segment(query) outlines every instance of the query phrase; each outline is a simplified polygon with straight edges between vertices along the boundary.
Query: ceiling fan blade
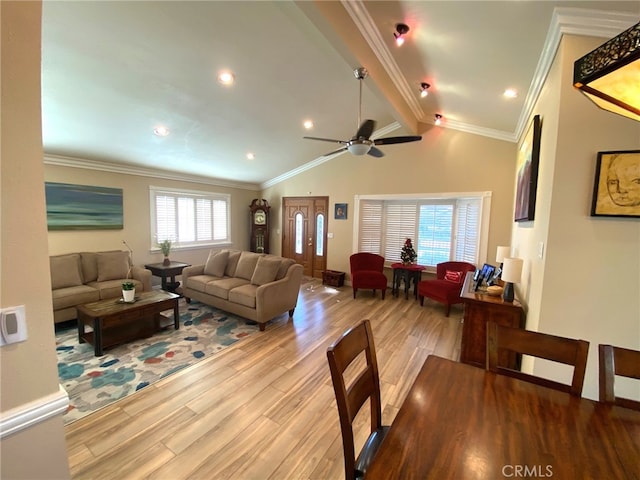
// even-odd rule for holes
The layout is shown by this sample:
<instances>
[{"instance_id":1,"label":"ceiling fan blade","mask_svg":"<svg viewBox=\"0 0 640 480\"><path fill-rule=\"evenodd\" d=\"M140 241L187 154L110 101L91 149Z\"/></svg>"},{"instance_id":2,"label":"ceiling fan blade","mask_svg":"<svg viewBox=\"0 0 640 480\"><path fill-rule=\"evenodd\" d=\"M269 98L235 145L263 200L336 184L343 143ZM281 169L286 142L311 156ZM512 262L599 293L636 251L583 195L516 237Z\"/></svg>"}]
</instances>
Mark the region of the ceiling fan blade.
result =
<instances>
[{"instance_id":1,"label":"ceiling fan blade","mask_svg":"<svg viewBox=\"0 0 640 480\"><path fill-rule=\"evenodd\" d=\"M337 150L324 154L323 153L323 157L329 156L334 154L342 152L347 150L347 148L346 146Z\"/></svg>"},{"instance_id":2,"label":"ceiling fan blade","mask_svg":"<svg viewBox=\"0 0 640 480\"><path fill-rule=\"evenodd\" d=\"M360 138L369 139L375 128L375 120L365 120L361 125L358 130L354 138Z\"/></svg>"},{"instance_id":3,"label":"ceiling fan blade","mask_svg":"<svg viewBox=\"0 0 640 480\"><path fill-rule=\"evenodd\" d=\"M389 137L381 138L373 140L374 145L385 145L402 143L406 143L410 142L419 141L422 139L422 136L401 136L397 137Z\"/></svg>"},{"instance_id":4,"label":"ceiling fan blade","mask_svg":"<svg viewBox=\"0 0 640 480\"><path fill-rule=\"evenodd\" d=\"M384 153L380 150L373 146L372 146L368 152L367 154L374 157L379 158L383 157L384 155Z\"/></svg>"},{"instance_id":5,"label":"ceiling fan blade","mask_svg":"<svg viewBox=\"0 0 640 480\"><path fill-rule=\"evenodd\" d=\"M304 139L308 139L315 140L330 142L335 143L347 144L349 142L348 141L333 139L323 138L317 137L313 137L305 136Z\"/></svg>"}]
</instances>

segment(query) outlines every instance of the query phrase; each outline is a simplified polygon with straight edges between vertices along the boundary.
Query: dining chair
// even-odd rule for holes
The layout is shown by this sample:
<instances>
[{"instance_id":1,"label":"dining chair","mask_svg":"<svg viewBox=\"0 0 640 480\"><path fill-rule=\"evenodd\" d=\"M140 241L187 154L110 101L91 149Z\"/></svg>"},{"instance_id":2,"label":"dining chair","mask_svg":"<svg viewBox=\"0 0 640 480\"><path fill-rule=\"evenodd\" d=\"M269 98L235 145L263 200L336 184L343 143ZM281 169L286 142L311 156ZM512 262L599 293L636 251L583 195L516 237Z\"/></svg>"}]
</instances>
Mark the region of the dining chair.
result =
<instances>
[{"instance_id":1,"label":"dining chair","mask_svg":"<svg viewBox=\"0 0 640 480\"><path fill-rule=\"evenodd\" d=\"M370 320L364 320L346 332L326 350L339 414L344 456L345 480L363 478L381 443L389 428L382 425L381 400L378 368ZM369 400L371 412L371 432L356 459L355 453L354 436L352 422L367 400ZM347 377L351 382L345 380L345 371L350 367ZM364 354L366 362L357 360Z\"/></svg>"},{"instance_id":2,"label":"dining chair","mask_svg":"<svg viewBox=\"0 0 640 480\"><path fill-rule=\"evenodd\" d=\"M380 255L366 252L360 252L350 255L350 269L353 294L354 299L359 288L368 289L372 289L375 296L376 289L380 289L382 298L384 301L388 281L383 272L384 266L384 257Z\"/></svg>"},{"instance_id":3,"label":"dining chair","mask_svg":"<svg viewBox=\"0 0 640 480\"><path fill-rule=\"evenodd\" d=\"M499 325L494 322L487 322L486 370L509 376L540 385L569 393L576 396L581 396L586 368L589 342L582 340L573 339L522 329ZM499 350L532 356L572 366L574 367L571 385L540 377L502 366L499 354Z\"/></svg>"},{"instance_id":4,"label":"dining chair","mask_svg":"<svg viewBox=\"0 0 640 480\"><path fill-rule=\"evenodd\" d=\"M616 396L614 391L615 375L636 379L640 379L640 351L633 350L604 344L599 344L599 399L601 402L613 404L640 411L640 401Z\"/></svg>"}]
</instances>

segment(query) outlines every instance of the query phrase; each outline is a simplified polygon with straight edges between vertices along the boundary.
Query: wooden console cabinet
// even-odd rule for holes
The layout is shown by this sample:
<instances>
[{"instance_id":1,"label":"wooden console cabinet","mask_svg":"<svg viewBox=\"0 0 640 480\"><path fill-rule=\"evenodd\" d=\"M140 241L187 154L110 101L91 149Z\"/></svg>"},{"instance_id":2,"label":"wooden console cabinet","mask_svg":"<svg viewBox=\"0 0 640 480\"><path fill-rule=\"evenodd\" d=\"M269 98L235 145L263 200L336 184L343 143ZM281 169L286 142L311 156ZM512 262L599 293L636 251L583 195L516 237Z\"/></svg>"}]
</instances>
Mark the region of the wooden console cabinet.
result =
<instances>
[{"instance_id":1,"label":"wooden console cabinet","mask_svg":"<svg viewBox=\"0 0 640 480\"><path fill-rule=\"evenodd\" d=\"M462 332L460 361L465 363L484 368L486 363L486 323L493 320L496 324L519 328L525 328L525 318L522 306L517 300L511 302L504 302L501 296L491 296L481 291L474 291L473 272L467 272L460 296L464 302L463 328ZM514 354L506 354L499 359L499 363L514 369L519 369L520 358Z\"/></svg>"}]
</instances>

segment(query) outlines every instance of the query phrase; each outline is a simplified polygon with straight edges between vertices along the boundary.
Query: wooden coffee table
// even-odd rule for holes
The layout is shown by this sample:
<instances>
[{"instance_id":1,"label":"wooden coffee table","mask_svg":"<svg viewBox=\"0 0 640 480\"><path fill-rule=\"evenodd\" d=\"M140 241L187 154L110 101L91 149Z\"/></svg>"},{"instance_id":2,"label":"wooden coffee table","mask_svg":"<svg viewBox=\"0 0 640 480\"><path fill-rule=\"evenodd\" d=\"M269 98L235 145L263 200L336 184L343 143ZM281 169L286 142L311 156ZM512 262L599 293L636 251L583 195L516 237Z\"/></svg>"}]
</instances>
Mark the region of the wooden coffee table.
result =
<instances>
[{"instance_id":1,"label":"wooden coffee table","mask_svg":"<svg viewBox=\"0 0 640 480\"><path fill-rule=\"evenodd\" d=\"M78 326L78 339L80 343L88 342L94 346L95 356L102 356L105 348L127 342L134 339L147 337L152 335L161 329L160 321L161 317L160 313L167 310L173 309L174 328L179 330L179 308L178 303L179 295L164 291L151 291L138 294L134 303L125 303L120 299L112 299L102 300L79 306L77 322ZM86 326L91 327L92 331L85 331Z\"/></svg>"}]
</instances>

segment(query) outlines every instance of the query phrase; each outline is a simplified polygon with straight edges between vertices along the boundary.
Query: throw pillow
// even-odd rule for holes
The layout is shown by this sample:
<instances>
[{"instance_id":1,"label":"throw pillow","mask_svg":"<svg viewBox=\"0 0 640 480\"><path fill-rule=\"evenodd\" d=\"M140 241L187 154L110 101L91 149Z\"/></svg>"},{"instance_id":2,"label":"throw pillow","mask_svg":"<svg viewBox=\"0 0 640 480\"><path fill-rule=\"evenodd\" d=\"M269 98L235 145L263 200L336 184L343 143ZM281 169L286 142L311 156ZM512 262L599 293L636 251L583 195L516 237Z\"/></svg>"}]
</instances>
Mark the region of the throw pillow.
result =
<instances>
[{"instance_id":1,"label":"throw pillow","mask_svg":"<svg viewBox=\"0 0 640 480\"><path fill-rule=\"evenodd\" d=\"M449 281L455 283L460 283L460 281L462 277L462 272L458 271L454 271L446 270L444 278L444 280Z\"/></svg>"},{"instance_id":2,"label":"throw pillow","mask_svg":"<svg viewBox=\"0 0 640 480\"><path fill-rule=\"evenodd\" d=\"M242 251L236 269L234 277L238 278L242 278L247 280L251 280L258 260L262 255L257 253Z\"/></svg>"},{"instance_id":3,"label":"throw pillow","mask_svg":"<svg viewBox=\"0 0 640 480\"><path fill-rule=\"evenodd\" d=\"M50 257L50 270L52 286L52 290L69 287L82 285L82 280L80 270L80 258L79 254L72 254L68 255L54 256Z\"/></svg>"},{"instance_id":4,"label":"throw pillow","mask_svg":"<svg viewBox=\"0 0 640 480\"><path fill-rule=\"evenodd\" d=\"M118 252L98 253L97 258L98 276L97 281L101 282L109 280L117 280L127 278L129 272L130 262L129 252L120 251Z\"/></svg>"},{"instance_id":5,"label":"throw pillow","mask_svg":"<svg viewBox=\"0 0 640 480\"><path fill-rule=\"evenodd\" d=\"M229 250L223 250L217 252L211 251L208 258L204 268L204 273L208 275L219 277L223 277L229 256Z\"/></svg>"},{"instance_id":6,"label":"throw pillow","mask_svg":"<svg viewBox=\"0 0 640 480\"><path fill-rule=\"evenodd\" d=\"M225 275L231 277L235 277L236 270L241 253L241 251L237 250L229 250L229 256L227 264L225 271Z\"/></svg>"},{"instance_id":7,"label":"throw pillow","mask_svg":"<svg viewBox=\"0 0 640 480\"><path fill-rule=\"evenodd\" d=\"M280 258L260 257L257 262L255 269L251 278L251 284L256 285L263 285L274 281L278 272L279 267L282 262Z\"/></svg>"},{"instance_id":8,"label":"throw pillow","mask_svg":"<svg viewBox=\"0 0 640 480\"><path fill-rule=\"evenodd\" d=\"M275 280L279 280L285 277L288 272L290 266L294 264L296 262L292 259L284 258L281 259L281 264L278 270Z\"/></svg>"}]
</instances>

